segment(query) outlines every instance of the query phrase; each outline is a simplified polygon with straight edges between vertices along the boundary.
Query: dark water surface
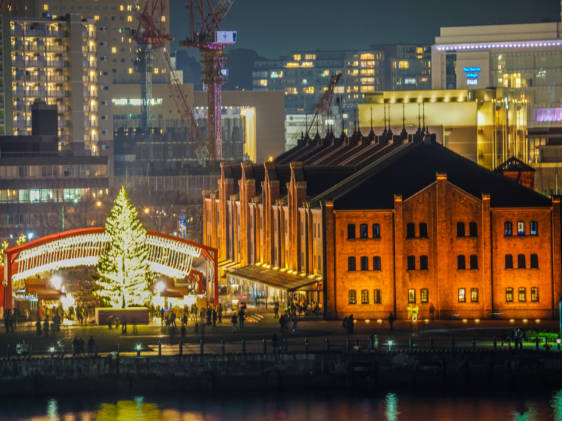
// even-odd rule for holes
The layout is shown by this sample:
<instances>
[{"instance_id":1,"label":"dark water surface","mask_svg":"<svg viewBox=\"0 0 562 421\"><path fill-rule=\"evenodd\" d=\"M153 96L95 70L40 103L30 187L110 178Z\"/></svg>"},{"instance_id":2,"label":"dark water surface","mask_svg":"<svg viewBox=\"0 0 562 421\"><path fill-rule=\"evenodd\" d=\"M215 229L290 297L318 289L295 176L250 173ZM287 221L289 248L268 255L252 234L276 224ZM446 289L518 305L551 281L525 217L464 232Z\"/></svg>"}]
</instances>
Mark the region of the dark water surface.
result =
<instances>
[{"instance_id":1,"label":"dark water surface","mask_svg":"<svg viewBox=\"0 0 562 421\"><path fill-rule=\"evenodd\" d=\"M281 421L286 420L337 421L341 420L362 421L409 421L416 420L451 421L562 421L562 395L562 391L528 394L490 396L484 393L480 394L447 396L428 393L420 394L410 393L362 394L352 393L342 394L270 395L263 396L253 395L230 397L202 397L198 396L146 397L141 396L40 399L29 398L18 401L0 401L0 420L73 421L130 421L139 420L208 421L238 420L255 421Z\"/></svg>"}]
</instances>

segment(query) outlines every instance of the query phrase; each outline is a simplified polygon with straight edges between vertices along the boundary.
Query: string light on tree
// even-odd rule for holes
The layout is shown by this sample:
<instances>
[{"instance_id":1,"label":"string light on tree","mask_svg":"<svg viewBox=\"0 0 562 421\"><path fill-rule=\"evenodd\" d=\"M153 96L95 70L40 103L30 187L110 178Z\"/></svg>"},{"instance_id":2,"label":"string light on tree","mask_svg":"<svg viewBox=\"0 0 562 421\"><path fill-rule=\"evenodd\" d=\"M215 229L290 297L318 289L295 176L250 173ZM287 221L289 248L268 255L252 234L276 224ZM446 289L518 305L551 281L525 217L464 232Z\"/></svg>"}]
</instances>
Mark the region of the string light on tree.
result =
<instances>
[{"instance_id":1,"label":"string light on tree","mask_svg":"<svg viewBox=\"0 0 562 421\"><path fill-rule=\"evenodd\" d=\"M105 304L115 308L125 308L145 305L149 300L151 295L152 273L149 263L149 247L147 241L147 233L139 219L137 210L130 201L123 186L117 196L110 214L106 220L105 233L109 238L108 245L100 255L96 268L95 283L95 293Z\"/></svg>"}]
</instances>

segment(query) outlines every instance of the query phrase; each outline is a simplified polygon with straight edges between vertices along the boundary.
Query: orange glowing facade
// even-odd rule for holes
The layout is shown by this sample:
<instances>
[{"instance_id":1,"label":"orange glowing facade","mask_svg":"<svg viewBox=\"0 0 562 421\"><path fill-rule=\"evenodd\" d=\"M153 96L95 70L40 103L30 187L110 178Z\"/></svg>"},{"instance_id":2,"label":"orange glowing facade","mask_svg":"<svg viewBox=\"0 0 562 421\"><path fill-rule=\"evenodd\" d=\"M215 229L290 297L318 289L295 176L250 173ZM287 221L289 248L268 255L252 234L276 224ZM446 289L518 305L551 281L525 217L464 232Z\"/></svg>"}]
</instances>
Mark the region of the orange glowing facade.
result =
<instances>
[{"instance_id":1,"label":"orange glowing facade","mask_svg":"<svg viewBox=\"0 0 562 421\"><path fill-rule=\"evenodd\" d=\"M553 318L561 296L560 201L559 197L547 198L500 174L491 172L437 144L428 136L375 136L363 137L357 133L351 137L304 140L295 148L262 167L244 163L240 167L223 165L217 193L206 192L204 200L204 242L217 249L226 267L224 281L245 278L257 285L271 285L274 279L280 289L286 282L289 300L305 301L331 319L351 314L364 319L388 318L391 313L401 320L412 317L441 319L458 318ZM318 295L311 294L311 282L316 282Z\"/></svg>"}]
</instances>

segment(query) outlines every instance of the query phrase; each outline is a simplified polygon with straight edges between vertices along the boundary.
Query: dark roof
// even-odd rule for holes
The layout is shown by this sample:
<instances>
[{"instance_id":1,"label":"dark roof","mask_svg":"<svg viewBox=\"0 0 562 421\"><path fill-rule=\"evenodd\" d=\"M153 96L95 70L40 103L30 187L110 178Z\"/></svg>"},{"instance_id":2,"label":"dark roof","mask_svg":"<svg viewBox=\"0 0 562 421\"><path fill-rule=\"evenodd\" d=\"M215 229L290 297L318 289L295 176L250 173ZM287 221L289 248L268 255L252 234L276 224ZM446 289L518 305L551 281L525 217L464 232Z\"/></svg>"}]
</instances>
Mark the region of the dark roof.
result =
<instances>
[{"instance_id":1,"label":"dark roof","mask_svg":"<svg viewBox=\"0 0 562 421\"><path fill-rule=\"evenodd\" d=\"M307 194L309 197L313 197L319 194L343 180L353 173L353 169L349 167L315 167L313 166L309 167L305 166L303 169L304 174L307 185Z\"/></svg>"},{"instance_id":2,"label":"dark roof","mask_svg":"<svg viewBox=\"0 0 562 421\"><path fill-rule=\"evenodd\" d=\"M518 171L516 172L524 171L528 171L535 172L535 169L515 157L511 157L506 161L498 166L493 172L502 174L500 173L507 171Z\"/></svg>"},{"instance_id":3,"label":"dark roof","mask_svg":"<svg viewBox=\"0 0 562 421\"><path fill-rule=\"evenodd\" d=\"M394 205L394 194L400 194L406 199L436 181L436 172L446 173L450 182L478 198L484 193L491 194L491 207L544 207L551 206L551 200L544 196L519 184L508 178L490 171L436 143L423 142L404 144L375 161L313 199L311 203L328 200L333 200L335 209L392 209Z\"/></svg>"}]
</instances>

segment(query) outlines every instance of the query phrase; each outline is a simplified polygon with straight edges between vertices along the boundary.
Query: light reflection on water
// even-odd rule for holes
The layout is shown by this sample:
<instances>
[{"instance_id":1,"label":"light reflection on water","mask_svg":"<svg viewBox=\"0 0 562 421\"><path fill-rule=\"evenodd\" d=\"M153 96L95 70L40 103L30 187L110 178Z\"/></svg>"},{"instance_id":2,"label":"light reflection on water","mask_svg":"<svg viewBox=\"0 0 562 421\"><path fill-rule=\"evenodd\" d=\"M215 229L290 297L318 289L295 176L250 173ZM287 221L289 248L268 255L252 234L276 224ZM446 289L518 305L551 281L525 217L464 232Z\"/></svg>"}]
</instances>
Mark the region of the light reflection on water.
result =
<instances>
[{"instance_id":1,"label":"light reflection on water","mask_svg":"<svg viewBox=\"0 0 562 421\"><path fill-rule=\"evenodd\" d=\"M451 396L425 394L421 396L413 394L390 393L373 396L350 394L339 395L273 396L260 397L253 395L245 397L218 398L214 399L193 397L155 398L134 397L123 399L112 399L104 398L49 400L8 404L0 403L0 420L59 421L227 421L337 421L341 420L364 421L416 421L420 420L449 421L562 421L562 390L553 394L545 393L531 397L515 396L492 397L484 395L476 396L457 395Z\"/></svg>"}]
</instances>

